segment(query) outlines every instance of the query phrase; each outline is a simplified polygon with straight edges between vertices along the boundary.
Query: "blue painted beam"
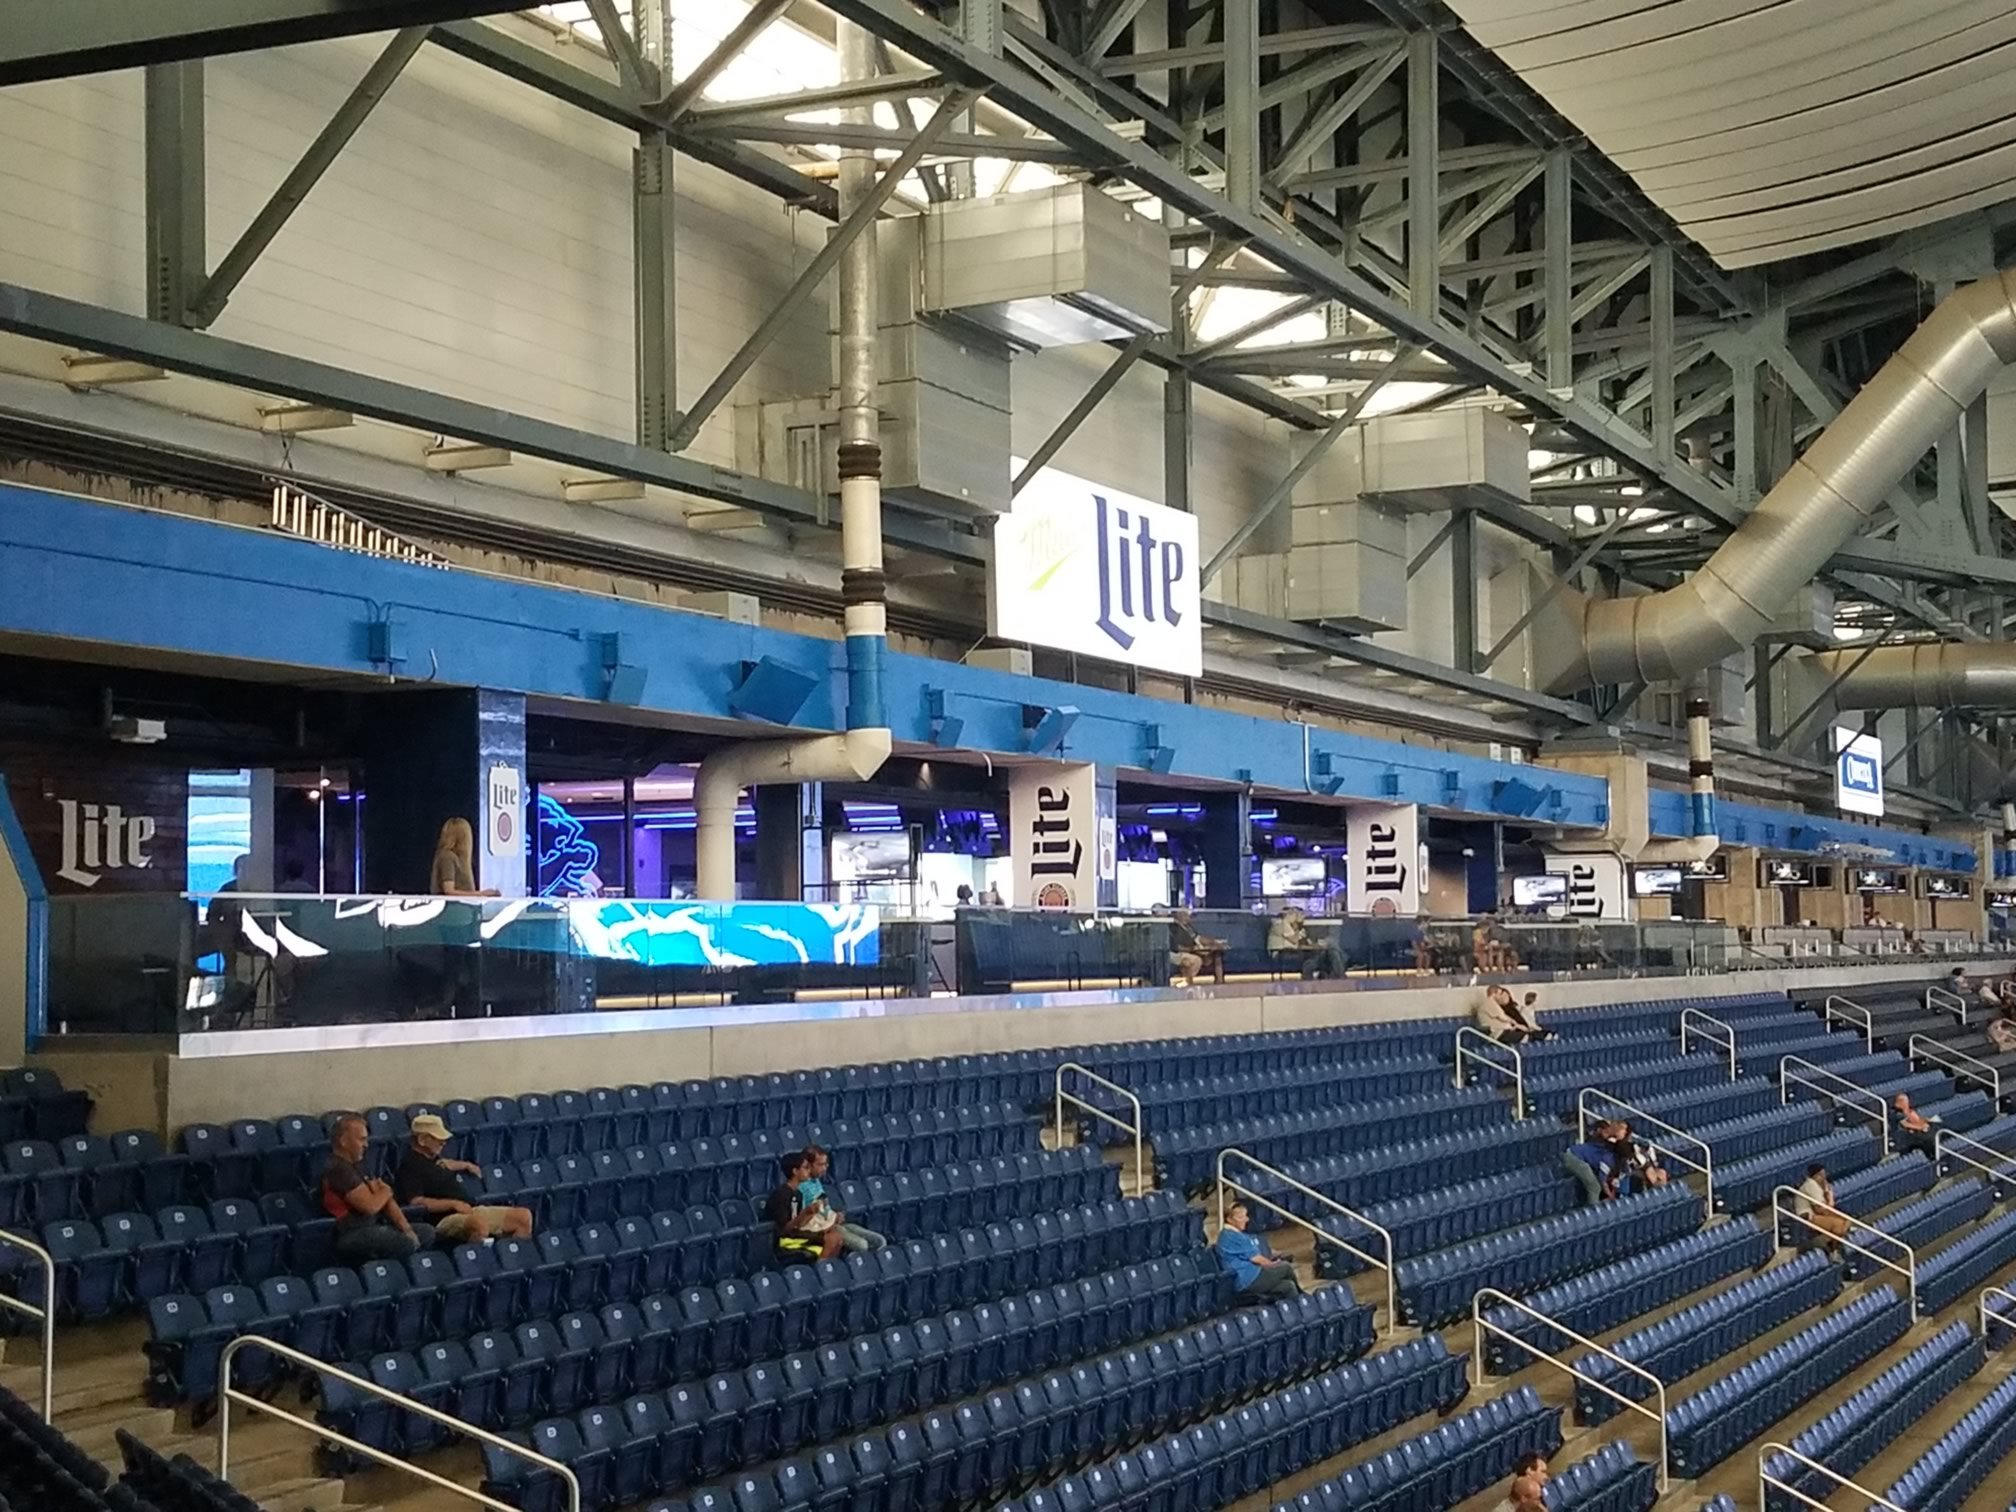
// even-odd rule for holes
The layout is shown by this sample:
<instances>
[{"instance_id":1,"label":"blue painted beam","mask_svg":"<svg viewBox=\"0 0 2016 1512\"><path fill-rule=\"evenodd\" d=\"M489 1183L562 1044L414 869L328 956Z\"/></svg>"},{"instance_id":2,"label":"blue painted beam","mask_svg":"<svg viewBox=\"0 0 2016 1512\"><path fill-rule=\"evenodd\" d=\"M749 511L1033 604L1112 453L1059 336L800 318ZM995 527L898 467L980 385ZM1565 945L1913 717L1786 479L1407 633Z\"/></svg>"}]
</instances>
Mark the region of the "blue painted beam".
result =
<instances>
[{"instance_id":1,"label":"blue painted beam","mask_svg":"<svg viewBox=\"0 0 2016 1512\"><path fill-rule=\"evenodd\" d=\"M1869 846L1893 852L1899 864L1970 873L1977 868L1974 847L1913 832L1767 807L1717 800L1717 832L1727 844L1800 854L1820 854L1830 845L1851 844ZM1657 788L1650 793L1650 831L1657 836L1685 836L1688 832L1688 793Z\"/></svg>"},{"instance_id":2,"label":"blue painted beam","mask_svg":"<svg viewBox=\"0 0 2016 1512\"><path fill-rule=\"evenodd\" d=\"M735 694L752 662L804 675L812 685L791 727L820 732L843 729L845 644L542 584L376 560L275 534L0 484L0 632L101 642L382 681L390 648L398 676L600 704L610 696L607 647L645 674L635 707L720 721L735 718ZM1066 759L1222 784L1417 803L1472 815L1595 828L1607 820L1606 782L1373 738L894 653L884 666L884 696L897 742L945 750L945 733L957 729L957 748L1006 756L1028 751L1027 706L1079 711L1055 754Z\"/></svg>"}]
</instances>

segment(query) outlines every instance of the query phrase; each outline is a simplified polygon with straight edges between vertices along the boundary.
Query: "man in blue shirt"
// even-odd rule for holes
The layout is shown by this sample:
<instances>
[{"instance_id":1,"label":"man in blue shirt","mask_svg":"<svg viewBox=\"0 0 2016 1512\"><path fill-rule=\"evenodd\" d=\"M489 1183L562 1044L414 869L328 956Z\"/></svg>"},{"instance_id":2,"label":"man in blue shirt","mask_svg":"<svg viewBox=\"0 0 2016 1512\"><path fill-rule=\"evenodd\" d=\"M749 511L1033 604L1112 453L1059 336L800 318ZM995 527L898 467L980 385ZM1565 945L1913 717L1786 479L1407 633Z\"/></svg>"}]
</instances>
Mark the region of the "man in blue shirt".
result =
<instances>
[{"instance_id":1,"label":"man in blue shirt","mask_svg":"<svg viewBox=\"0 0 2016 1512\"><path fill-rule=\"evenodd\" d=\"M1250 1214L1245 1204L1235 1202L1227 1211L1214 1246L1221 1267L1235 1278L1242 1298L1264 1301L1300 1294L1301 1288L1291 1262L1272 1256L1262 1239L1247 1232Z\"/></svg>"},{"instance_id":2,"label":"man in blue shirt","mask_svg":"<svg viewBox=\"0 0 2016 1512\"><path fill-rule=\"evenodd\" d=\"M808 1169L806 1178L800 1182L797 1189L802 1207L816 1214L811 1225L815 1230L833 1229L838 1233L843 1250L852 1253L872 1252L888 1247L886 1236L863 1226L847 1222L845 1213L833 1213L824 1183L830 1170L830 1153L822 1147L810 1144L805 1151Z\"/></svg>"},{"instance_id":3,"label":"man in blue shirt","mask_svg":"<svg viewBox=\"0 0 2016 1512\"><path fill-rule=\"evenodd\" d=\"M1614 1125L1605 1122L1592 1131L1592 1137L1570 1147L1562 1157L1562 1166L1581 1186L1585 1205L1594 1206L1607 1195L1615 1195L1611 1183L1616 1170L1617 1156L1614 1144L1603 1142L1613 1137Z\"/></svg>"}]
</instances>

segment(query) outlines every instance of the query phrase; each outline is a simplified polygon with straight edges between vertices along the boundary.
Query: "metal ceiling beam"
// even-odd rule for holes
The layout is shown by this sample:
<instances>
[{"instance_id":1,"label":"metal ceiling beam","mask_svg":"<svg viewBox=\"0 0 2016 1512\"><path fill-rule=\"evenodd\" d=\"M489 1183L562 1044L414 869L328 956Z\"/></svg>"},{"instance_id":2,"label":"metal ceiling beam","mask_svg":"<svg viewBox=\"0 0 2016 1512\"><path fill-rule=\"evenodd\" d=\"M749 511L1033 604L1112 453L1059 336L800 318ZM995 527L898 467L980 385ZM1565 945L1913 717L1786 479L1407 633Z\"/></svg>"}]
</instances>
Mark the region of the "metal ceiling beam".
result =
<instances>
[{"instance_id":1,"label":"metal ceiling beam","mask_svg":"<svg viewBox=\"0 0 2016 1512\"><path fill-rule=\"evenodd\" d=\"M1260 38L1261 55L1269 56L1358 44L1398 41L1394 28L1383 25L1343 25L1271 32ZM1227 54L1223 42L1213 42L1099 59L1095 66L1107 76L1128 76L1180 68L1189 68L1222 64Z\"/></svg>"},{"instance_id":2,"label":"metal ceiling beam","mask_svg":"<svg viewBox=\"0 0 2016 1512\"><path fill-rule=\"evenodd\" d=\"M508 0L143 0L0 0L0 86L298 44L317 40L450 22L522 8Z\"/></svg>"}]
</instances>

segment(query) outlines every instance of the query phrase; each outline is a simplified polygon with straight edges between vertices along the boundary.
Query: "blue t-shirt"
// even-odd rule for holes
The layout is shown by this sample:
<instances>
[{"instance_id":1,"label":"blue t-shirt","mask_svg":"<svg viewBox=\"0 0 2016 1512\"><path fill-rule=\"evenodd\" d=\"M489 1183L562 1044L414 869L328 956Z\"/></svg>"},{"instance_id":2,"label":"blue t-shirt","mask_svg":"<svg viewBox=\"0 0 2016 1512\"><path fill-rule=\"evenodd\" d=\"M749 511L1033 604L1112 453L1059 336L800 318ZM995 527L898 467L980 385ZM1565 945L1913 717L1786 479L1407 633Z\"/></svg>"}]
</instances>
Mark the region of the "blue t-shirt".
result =
<instances>
[{"instance_id":1,"label":"blue t-shirt","mask_svg":"<svg viewBox=\"0 0 2016 1512\"><path fill-rule=\"evenodd\" d=\"M1222 1267L1234 1276L1239 1287L1243 1289L1254 1283L1261 1275L1261 1268L1252 1257L1266 1253L1263 1243L1257 1236L1226 1227L1219 1232L1214 1246Z\"/></svg>"},{"instance_id":2,"label":"blue t-shirt","mask_svg":"<svg viewBox=\"0 0 2016 1512\"><path fill-rule=\"evenodd\" d=\"M1587 1164L1600 1179L1607 1179L1615 1168L1616 1153L1612 1146L1591 1141L1573 1145L1567 1153L1575 1156Z\"/></svg>"},{"instance_id":3,"label":"blue t-shirt","mask_svg":"<svg viewBox=\"0 0 2016 1512\"><path fill-rule=\"evenodd\" d=\"M807 1177L799 1183L797 1188L802 1205L809 1210L824 1194L823 1180Z\"/></svg>"}]
</instances>

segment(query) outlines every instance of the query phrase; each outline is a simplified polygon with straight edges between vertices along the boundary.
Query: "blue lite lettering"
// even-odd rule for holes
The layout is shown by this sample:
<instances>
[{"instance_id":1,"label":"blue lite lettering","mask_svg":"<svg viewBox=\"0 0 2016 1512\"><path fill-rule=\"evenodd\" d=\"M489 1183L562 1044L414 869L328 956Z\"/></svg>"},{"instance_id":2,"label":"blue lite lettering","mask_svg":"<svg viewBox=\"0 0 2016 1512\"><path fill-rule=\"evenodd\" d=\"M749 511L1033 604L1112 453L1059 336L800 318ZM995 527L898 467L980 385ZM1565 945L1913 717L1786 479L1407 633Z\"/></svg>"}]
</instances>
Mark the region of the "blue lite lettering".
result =
<instances>
[{"instance_id":1,"label":"blue lite lettering","mask_svg":"<svg viewBox=\"0 0 2016 1512\"><path fill-rule=\"evenodd\" d=\"M1135 521L1125 509L1110 506L1106 497L1095 494L1099 611L1096 624L1122 651L1133 648L1137 635L1122 625L1123 620L1150 626L1158 619L1174 628L1182 617L1173 602L1174 588L1184 573L1184 555L1180 543L1157 540L1145 514Z\"/></svg>"},{"instance_id":2,"label":"blue lite lettering","mask_svg":"<svg viewBox=\"0 0 2016 1512\"><path fill-rule=\"evenodd\" d=\"M1842 760L1842 779L1845 787L1873 793L1878 790L1879 780L1875 764L1872 759L1856 754L1845 754Z\"/></svg>"}]
</instances>

